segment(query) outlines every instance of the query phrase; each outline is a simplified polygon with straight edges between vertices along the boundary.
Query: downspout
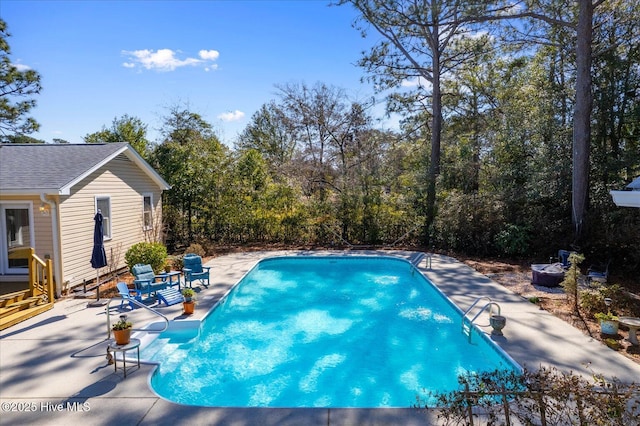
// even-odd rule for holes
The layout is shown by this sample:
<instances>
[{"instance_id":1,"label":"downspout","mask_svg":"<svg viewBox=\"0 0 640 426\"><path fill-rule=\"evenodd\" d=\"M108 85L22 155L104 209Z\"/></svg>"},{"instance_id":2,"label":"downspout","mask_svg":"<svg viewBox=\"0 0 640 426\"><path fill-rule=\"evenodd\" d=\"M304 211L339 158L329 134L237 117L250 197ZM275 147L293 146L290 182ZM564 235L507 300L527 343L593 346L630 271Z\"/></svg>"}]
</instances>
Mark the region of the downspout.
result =
<instances>
[{"instance_id":1,"label":"downspout","mask_svg":"<svg viewBox=\"0 0 640 426\"><path fill-rule=\"evenodd\" d=\"M52 226L53 259L54 265L55 292L58 299L61 295L62 279L62 262L60 253L59 240L58 214L55 201L48 200L45 193L41 193L40 196L41 201L49 205L50 209L50 214Z\"/></svg>"}]
</instances>

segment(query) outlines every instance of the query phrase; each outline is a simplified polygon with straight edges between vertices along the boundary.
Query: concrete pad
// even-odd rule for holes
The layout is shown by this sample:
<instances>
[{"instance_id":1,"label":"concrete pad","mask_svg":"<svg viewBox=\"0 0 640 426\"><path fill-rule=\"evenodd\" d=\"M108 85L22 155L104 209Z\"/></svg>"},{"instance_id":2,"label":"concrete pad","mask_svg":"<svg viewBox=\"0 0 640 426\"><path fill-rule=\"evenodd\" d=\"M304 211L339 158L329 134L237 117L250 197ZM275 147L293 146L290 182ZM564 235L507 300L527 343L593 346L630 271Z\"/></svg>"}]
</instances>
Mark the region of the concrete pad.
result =
<instances>
[{"instance_id":1,"label":"concrete pad","mask_svg":"<svg viewBox=\"0 0 640 426\"><path fill-rule=\"evenodd\" d=\"M149 387L148 381L154 366L143 364L139 370L129 371L126 380L106 360L107 333L106 312L108 308L113 321L124 312L137 328L159 318L145 309L119 309L120 299L115 299L107 306L88 307L88 300L68 299L58 301L51 310L0 332L0 421L1 425L118 424L150 424L157 425L196 424L245 425L412 425L437 423L436 412L408 408L400 409L320 409L220 408L193 407L172 403L157 396ZM443 256L433 256L431 269L427 267L427 259L406 251L350 251L351 254L373 255L384 254L419 260L418 268L464 311L478 297L487 296L500 305L502 315L508 318L503 337L492 337L515 361L532 369L542 365L556 367L562 371L576 371L589 376L594 372L623 379L640 380L640 366L596 341L456 260ZM180 304L167 307L151 305L173 322L200 318L252 267L262 258L283 255L343 255L343 252L279 251L243 253L217 257L206 264L212 267L212 284L209 288L197 287L198 303L194 316L184 316ZM488 333L490 327L482 327Z\"/></svg>"}]
</instances>

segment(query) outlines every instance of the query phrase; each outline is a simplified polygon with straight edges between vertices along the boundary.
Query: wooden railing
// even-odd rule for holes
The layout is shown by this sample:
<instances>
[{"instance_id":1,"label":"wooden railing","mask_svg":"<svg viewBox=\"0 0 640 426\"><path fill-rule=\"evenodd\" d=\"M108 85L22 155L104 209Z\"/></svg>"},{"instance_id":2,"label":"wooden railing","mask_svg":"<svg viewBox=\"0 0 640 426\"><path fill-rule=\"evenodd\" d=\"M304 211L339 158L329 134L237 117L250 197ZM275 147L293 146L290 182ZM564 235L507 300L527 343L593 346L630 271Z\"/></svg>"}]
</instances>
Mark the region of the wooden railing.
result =
<instances>
[{"instance_id":1,"label":"wooden railing","mask_svg":"<svg viewBox=\"0 0 640 426\"><path fill-rule=\"evenodd\" d=\"M55 299L53 268L53 263L51 259L44 261L35 254L35 250L31 247L29 259L29 286L32 297L43 295L42 296L47 303L53 303Z\"/></svg>"}]
</instances>

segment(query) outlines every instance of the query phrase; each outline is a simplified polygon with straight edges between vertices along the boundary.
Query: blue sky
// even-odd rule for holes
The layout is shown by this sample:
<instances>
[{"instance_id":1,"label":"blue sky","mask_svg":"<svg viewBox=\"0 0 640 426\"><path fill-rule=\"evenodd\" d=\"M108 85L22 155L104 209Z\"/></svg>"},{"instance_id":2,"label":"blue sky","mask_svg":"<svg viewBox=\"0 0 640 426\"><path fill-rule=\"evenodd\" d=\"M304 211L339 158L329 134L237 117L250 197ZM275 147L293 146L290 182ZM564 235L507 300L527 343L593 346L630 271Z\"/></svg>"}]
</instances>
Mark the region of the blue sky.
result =
<instances>
[{"instance_id":1,"label":"blue sky","mask_svg":"<svg viewBox=\"0 0 640 426\"><path fill-rule=\"evenodd\" d=\"M11 59L14 64L34 69L41 74L43 90L36 98L38 104L31 114L41 125L40 131L32 136L50 142L54 137L81 144L83 136L110 126L113 119L128 114L139 118L148 125L148 139L156 142L162 119L173 105L187 105L214 126L223 141L230 145L261 105L277 97L276 84L320 82L345 89L352 98L362 100L375 95L371 86L360 82L364 70L355 65L362 51L368 49L375 40L362 39L359 32L350 26L357 14L351 6L329 7L327 0L253 1L61 1L1 0L0 17L7 23L10 34Z\"/></svg>"}]
</instances>

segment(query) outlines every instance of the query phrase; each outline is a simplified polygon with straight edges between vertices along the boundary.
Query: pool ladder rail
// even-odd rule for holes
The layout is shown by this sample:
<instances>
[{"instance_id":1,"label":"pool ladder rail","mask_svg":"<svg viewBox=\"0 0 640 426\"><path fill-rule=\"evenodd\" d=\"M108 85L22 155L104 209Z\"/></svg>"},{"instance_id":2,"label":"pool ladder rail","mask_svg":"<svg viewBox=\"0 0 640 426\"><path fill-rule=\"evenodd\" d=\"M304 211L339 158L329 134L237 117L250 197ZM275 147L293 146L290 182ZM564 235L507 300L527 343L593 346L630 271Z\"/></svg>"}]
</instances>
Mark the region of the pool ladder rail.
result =
<instances>
[{"instance_id":1,"label":"pool ladder rail","mask_svg":"<svg viewBox=\"0 0 640 426\"><path fill-rule=\"evenodd\" d=\"M158 328L132 328L132 332L135 331L142 331L150 333L160 333L167 330L169 326L169 319L163 314L154 309L150 308L140 301L133 299L128 299L128 302L135 304L139 307L143 308L157 316L161 317L164 323L162 327ZM105 309L106 316L107 334L107 339L111 339L111 320L110 303L114 300L119 300L117 299L110 299L107 303ZM113 355L111 355L109 347L107 347L107 352L106 357L109 365L113 363ZM155 325L155 323L151 325Z\"/></svg>"},{"instance_id":2,"label":"pool ladder rail","mask_svg":"<svg viewBox=\"0 0 640 426\"><path fill-rule=\"evenodd\" d=\"M487 296L483 296L476 299L472 305L464 312L462 319L462 333L466 335L471 343L471 335L472 327L477 318L485 311L488 309L490 318L494 317L493 310L494 306L497 310L497 316L501 318L501 309L499 305ZM480 302L484 300L488 302L470 319L469 316L470 311Z\"/></svg>"}]
</instances>

